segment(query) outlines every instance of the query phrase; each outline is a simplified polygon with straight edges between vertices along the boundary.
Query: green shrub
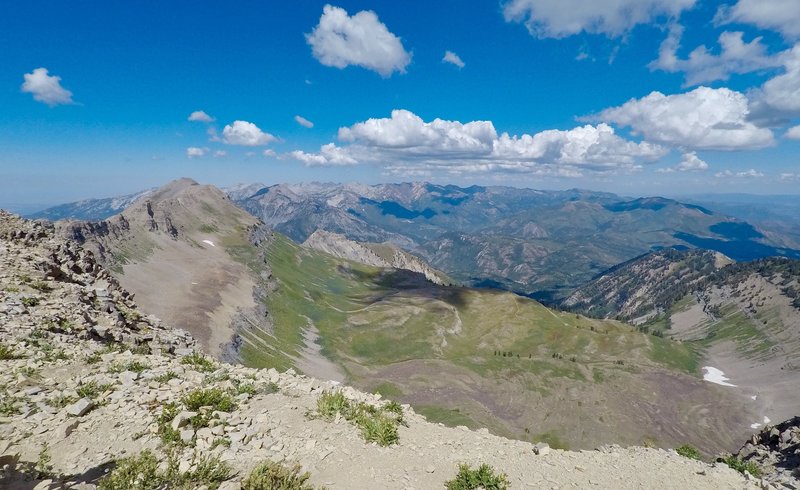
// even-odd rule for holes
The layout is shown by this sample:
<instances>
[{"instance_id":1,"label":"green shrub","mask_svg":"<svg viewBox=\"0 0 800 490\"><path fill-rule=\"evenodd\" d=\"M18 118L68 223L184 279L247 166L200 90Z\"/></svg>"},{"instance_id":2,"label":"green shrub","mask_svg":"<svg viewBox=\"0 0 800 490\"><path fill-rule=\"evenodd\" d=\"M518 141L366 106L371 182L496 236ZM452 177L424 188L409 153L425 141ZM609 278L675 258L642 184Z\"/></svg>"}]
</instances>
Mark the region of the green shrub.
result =
<instances>
[{"instance_id":1,"label":"green shrub","mask_svg":"<svg viewBox=\"0 0 800 490\"><path fill-rule=\"evenodd\" d=\"M181 359L181 363L192 366L196 370L202 372L211 372L217 369L212 361L201 354L196 352L195 352L190 355L186 356Z\"/></svg>"},{"instance_id":2,"label":"green shrub","mask_svg":"<svg viewBox=\"0 0 800 490\"><path fill-rule=\"evenodd\" d=\"M505 490L509 488L509 483L506 474L496 475L492 467L486 464L481 464L478 469L472 469L468 464L460 464L458 473L454 479L444 483L447 490L475 490L479 489L490 490Z\"/></svg>"},{"instance_id":3,"label":"green shrub","mask_svg":"<svg viewBox=\"0 0 800 490\"><path fill-rule=\"evenodd\" d=\"M165 383L169 381L178 377L177 373L174 373L176 372L170 370L165 373L162 374L153 378L156 382L163 383Z\"/></svg>"},{"instance_id":4,"label":"green shrub","mask_svg":"<svg viewBox=\"0 0 800 490\"><path fill-rule=\"evenodd\" d=\"M218 388L212 388L210 389L200 389L194 390L186 394L181 400L188 410L196 411L202 407L208 406L217 411L230 412L237 407L232 397L226 392Z\"/></svg>"},{"instance_id":5,"label":"green shrub","mask_svg":"<svg viewBox=\"0 0 800 490\"><path fill-rule=\"evenodd\" d=\"M158 468L159 462L153 453L147 450L136 456L125 458L117 462L116 468L99 481L98 489L102 490L155 490L164 485L163 476L159 473Z\"/></svg>"},{"instance_id":6,"label":"green shrub","mask_svg":"<svg viewBox=\"0 0 800 490\"><path fill-rule=\"evenodd\" d=\"M241 490L313 490L312 486L306 483L310 476L308 472L300 474L301 470L300 465L295 465L291 469L281 464L270 461L266 461L256 466L242 483Z\"/></svg>"},{"instance_id":7,"label":"green shrub","mask_svg":"<svg viewBox=\"0 0 800 490\"><path fill-rule=\"evenodd\" d=\"M99 384L93 380L89 382L84 384L83 384L78 387L76 391L79 397L82 398L87 397L85 398L96 399L99 395L112 388L114 384Z\"/></svg>"},{"instance_id":8,"label":"green shrub","mask_svg":"<svg viewBox=\"0 0 800 490\"><path fill-rule=\"evenodd\" d=\"M378 408L363 402L355 403L346 398L340 390L332 392L324 392L317 401L317 415L328 420L332 419L338 414L359 428L364 439L368 442L375 442L382 446L387 446L397 443L399 439L398 426L404 423L402 408L399 404L391 402L384 407Z\"/></svg>"},{"instance_id":9,"label":"green shrub","mask_svg":"<svg viewBox=\"0 0 800 490\"><path fill-rule=\"evenodd\" d=\"M218 458L201 458L195 462L195 469L184 473L178 472L178 461L174 456L170 456L166 470L160 471L158 458L151 452L147 449L138 455L120 460L114 470L99 481L99 490L154 490L163 488L189 490L203 487L213 490L218 488L220 484L231 476L231 470L229 466Z\"/></svg>"},{"instance_id":10,"label":"green shrub","mask_svg":"<svg viewBox=\"0 0 800 490\"><path fill-rule=\"evenodd\" d=\"M723 462L733 469L743 474L748 473L755 477L761 477L761 470L759 466L755 463L751 461L744 461L739 458L735 456L729 456L722 459L722 463Z\"/></svg>"},{"instance_id":11,"label":"green shrub","mask_svg":"<svg viewBox=\"0 0 800 490\"><path fill-rule=\"evenodd\" d=\"M125 363L113 363L109 368L109 372L116 373L127 371L135 372L140 373L151 368L149 364L136 360L132 360Z\"/></svg>"},{"instance_id":12,"label":"green shrub","mask_svg":"<svg viewBox=\"0 0 800 490\"><path fill-rule=\"evenodd\" d=\"M680 455L690 459L702 460L702 456L698 449L688 444L685 444L675 449L676 452Z\"/></svg>"},{"instance_id":13,"label":"green shrub","mask_svg":"<svg viewBox=\"0 0 800 490\"><path fill-rule=\"evenodd\" d=\"M101 361L101 354L97 352L95 352L86 356L85 360L86 364L95 364Z\"/></svg>"},{"instance_id":14,"label":"green shrub","mask_svg":"<svg viewBox=\"0 0 800 490\"><path fill-rule=\"evenodd\" d=\"M19 359L23 357L21 354L17 354L14 349L4 344L0 343L0 360L8 360Z\"/></svg>"},{"instance_id":15,"label":"green shrub","mask_svg":"<svg viewBox=\"0 0 800 490\"><path fill-rule=\"evenodd\" d=\"M34 307L38 305L40 301L36 298L32 297L22 297L20 301L24 306L29 307Z\"/></svg>"}]
</instances>

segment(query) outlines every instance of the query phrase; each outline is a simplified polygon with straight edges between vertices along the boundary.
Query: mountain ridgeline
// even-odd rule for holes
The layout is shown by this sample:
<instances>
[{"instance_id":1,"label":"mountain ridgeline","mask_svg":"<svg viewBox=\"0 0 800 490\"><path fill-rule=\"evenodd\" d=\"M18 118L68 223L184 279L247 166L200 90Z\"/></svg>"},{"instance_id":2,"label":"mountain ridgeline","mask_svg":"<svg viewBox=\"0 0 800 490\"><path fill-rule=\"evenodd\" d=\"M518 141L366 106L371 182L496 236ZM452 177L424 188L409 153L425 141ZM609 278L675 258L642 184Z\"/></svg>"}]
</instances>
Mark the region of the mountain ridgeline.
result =
<instances>
[{"instance_id":1,"label":"mountain ridgeline","mask_svg":"<svg viewBox=\"0 0 800 490\"><path fill-rule=\"evenodd\" d=\"M302 242L319 229L337 233L357 242L390 242L419 256L460 282L468 285L496 287L554 302L567 296L574 288L615 265L664 247L697 247L718 251L735 260L749 260L770 256L800 257L800 251L785 247L786 242L760 231L748 223L715 213L701 206L660 198L625 199L612 194L577 190L563 191L542 191L501 187L461 187L414 183L377 185L331 184L278 185L269 187L240 189L231 196L237 204L295 241Z\"/></svg>"}]
</instances>

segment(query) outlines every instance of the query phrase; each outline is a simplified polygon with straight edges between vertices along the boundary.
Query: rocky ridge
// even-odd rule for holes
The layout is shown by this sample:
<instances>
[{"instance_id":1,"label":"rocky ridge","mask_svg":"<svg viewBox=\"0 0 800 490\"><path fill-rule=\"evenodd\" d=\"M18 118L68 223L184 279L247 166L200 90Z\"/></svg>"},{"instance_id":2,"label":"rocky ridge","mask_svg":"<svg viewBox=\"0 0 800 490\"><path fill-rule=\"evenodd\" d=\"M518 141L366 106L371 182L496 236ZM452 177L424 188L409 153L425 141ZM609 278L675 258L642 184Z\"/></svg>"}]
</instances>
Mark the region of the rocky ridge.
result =
<instances>
[{"instance_id":1,"label":"rocky ridge","mask_svg":"<svg viewBox=\"0 0 800 490\"><path fill-rule=\"evenodd\" d=\"M439 272L417 257L387 242L381 244L371 243L361 243L347 239L344 235L330 232L321 229L316 231L304 242L303 246L310 247L337 257L377 267L408 270L422 274L430 281L436 284L442 285L449 282L444 273Z\"/></svg>"},{"instance_id":2,"label":"rocky ridge","mask_svg":"<svg viewBox=\"0 0 800 490\"><path fill-rule=\"evenodd\" d=\"M758 488L768 484L746 478L723 464L710 465L679 456L674 451L610 446L596 451L568 452L492 436L485 430L473 431L430 424L406 406L401 409L406 424L398 428L398 442L385 448L364 441L358 429L339 416L328 420L312 417L322 393L340 391L348 400L379 408L388 406L381 397L299 375L221 364L193 351L194 341L184 332L167 328L155 318L143 315L131 297L80 247L55 237L51 228L0 212L0 484L4 488L92 488L120 459L153 450L162 466L173 465L179 475L197 475L212 459L228 468L219 488L235 489L257 463L267 460L300 465L311 473L310 483L335 488L439 488L456 473L458 463L486 463L507 474L512 488L540 487L651 488ZM226 404L194 407L197 398L206 399L210 392ZM214 488L218 483L195 487Z\"/></svg>"},{"instance_id":3,"label":"rocky ridge","mask_svg":"<svg viewBox=\"0 0 800 490\"><path fill-rule=\"evenodd\" d=\"M768 426L752 437L735 455L746 462L754 462L767 473L766 479L772 483L786 488L795 489L800 488L800 416L772 426Z\"/></svg>"}]
</instances>

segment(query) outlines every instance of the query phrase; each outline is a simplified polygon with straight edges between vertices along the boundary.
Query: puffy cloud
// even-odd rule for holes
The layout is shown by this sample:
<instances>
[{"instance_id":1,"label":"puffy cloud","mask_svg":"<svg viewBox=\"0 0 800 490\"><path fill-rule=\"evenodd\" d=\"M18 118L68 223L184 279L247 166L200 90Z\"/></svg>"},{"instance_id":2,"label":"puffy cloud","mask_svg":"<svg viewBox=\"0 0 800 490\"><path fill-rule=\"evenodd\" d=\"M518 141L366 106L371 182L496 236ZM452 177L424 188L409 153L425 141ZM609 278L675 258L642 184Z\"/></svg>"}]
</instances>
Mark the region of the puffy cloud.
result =
<instances>
[{"instance_id":1,"label":"puffy cloud","mask_svg":"<svg viewBox=\"0 0 800 490\"><path fill-rule=\"evenodd\" d=\"M681 162L677 165L676 170L681 171L703 171L708 170L709 166L708 164L697 156L696 152L683 153Z\"/></svg>"},{"instance_id":2,"label":"puffy cloud","mask_svg":"<svg viewBox=\"0 0 800 490\"><path fill-rule=\"evenodd\" d=\"M214 157L218 158L222 158L227 156L227 152L223 150L218 150L214 152Z\"/></svg>"},{"instance_id":3,"label":"puffy cloud","mask_svg":"<svg viewBox=\"0 0 800 490\"><path fill-rule=\"evenodd\" d=\"M332 143L324 146L319 153L293 152L289 156L308 165L336 165L362 163L381 165L391 174L424 175L434 170L454 173L499 171L504 172L522 172L535 175L580 176L583 170L598 172L630 171L639 168L641 163L656 161L668 151L659 145L646 142L636 143L616 135L613 128L607 124L587 125L569 130L549 130L531 135L498 134L491 121L475 121L464 123L439 119L428 122L407 110L394 110L390 118L370 119L339 130L339 140L347 145L337 146Z\"/></svg>"},{"instance_id":4,"label":"puffy cloud","mask_svg":"<svg viewBox=\"0 0 800 490\"><path fill-rule=\"evenodd\" d=\"M262 146L268 144L276 139L273 135L262 131L259 127L252 123L246 121L236 120L232 124L227 125L223 128L222 137L223 142L230 145L251 146Z\"/></svg>"},{"instance_id":5,"label":"puffy cloud","mask_svg":"<svg viewBox=\"0 0 800 490\"><path fill-rule=\"evenodd\" d=\"M188 118L188 121L209 123L214 121L215 119L211 116L202 110L198 110L191 113Z\"/></svg>"},{"instance_id":6,"label":"puffy cloud","mask_svg":"<svg viewBox=\"0 0 800 490\"><path fill-rule=\"evenodd\" d=\"M457 54L449 50L445 52L442 62L450 63L458 67L459 69L464 68L465 64L462 60Z\"/></svg>"},{"instance_id":7,"label":"puffy cloud","mask_svg":"<svg viewBox=\"0 0 800 490\"><path fill-rule=\"evenodd\" d=\"M657 169L656 171L660 173L667 173L693 171L703 171L708 170L709 166L708 164L697 156L696 152L689 152L683 154L680 162L676 165L677 166Z\"/></svg>"},{"instance_id":8,"label":"puffy cloud","mask_svg":"<svg viewBox=\"0 0 800 490\"><path fill-rule=\"evenodd\" d=\"M393 110L390 118L370 119L347 128L340 128L338 134L340 140L352 142L357 141L368 146L388 148L404 148L411 152L423 153L429 151L459 153L488 152L497 136L494 126L490 121L477 121L464 124L457 121L447 121L438 118L427 124L420 117L407 110Z\"/></svg>"},{"instance_id":9,"label":"puffy cloud","mask_svg":"<svg viewBox=\"0 0 800 490\"><path fill-rule=\"evenodd\" d=\"M270 149L266 149L261 153L265 156L269 157L273 157L277 156L276 152L274 150Z\"/></svg>"},{"instance_id":10,"label":"puffy cloud","mask_svg":"<svg viewBox=\"0 0 800 490\"><path fill-rule=\"evenodd\" d=\"M781 55L768 55L766 46L761 43L763 37L757 37L749 42L744 41L742 32L724 32L719 36L720 54L712 54L704 44L693 50L686 59L680 59L677 55L683 30L682 26L676 24L671 27L667 37L660 46L659 57L648 65L651 70L658 69L672 73L679 72L685 72L685 86L696 85L717 80L727 80L731 74L737 74L746 73L766 68L781 66Z\"/></svg>"},{"instance_id":11,"label":"puffy cloud","mask_svg":"<svg viewBox=\"0 0 800 490\"><path fill-rule=\"evenodd\" d=\"M800 115L800 42L782 56L784 72L765 82L759 89L752 91L749 95L751 102L752 119L760 121L764 124L779 124L783 120Z\"/></svg>"},{"instance_id":12,"label":"puffy cloud","mask_svg":"<svg viewBox=\"0 0 800 490\"><path fill-rule=\"evenodd\" d=\"M326 5L318 25L306 37L307 42L312 48L313 56L324 65L342 69L350 65L356 65L376 72L385 77L389 77L396 71L402 73L411 61L411 54L406 51L400 39L388 30L385 24L381 23L377 15L371 11L361 11L350 17L343 8Z\"/></svg>"},{"instance_id":13,"label":"puffy cloud","mask_svg":"<svg viewBox=\"0 0 800 490\"><path fill-rule=\"evenodd\" d=\"M503 11L506 21L523 22L531 34L539 38L561 38L584 32L605 35L612 38L624 34L638 24L646 24L659 17L678 17L682 11L693 8L697 0L595 0L591 1L579 0L511 0L504 5Z\"/></svg>"},{"instance_id":14,"label":"puffy cloud","mask_svg":"<svg viewBox=\"0 0 800 490\"><path fill-rule=\"evenodd\" d=\"M210 152L209 148L205 147L188 147L186 150L186 154L188 158L199 158L204 156Z\"/></svg>"},{"instance_id":15,"label":"puffy cloud","mask_svg":"<svg viewBox=\"0 0 800 490\"><path fill-rule=\"evenodd\" d=\"M314 124L314 123L303 117L297 114L294 118L295 121L302 126L308 128L313 128Z\"/></svg>"},{"instance_id":16,"label":"puffy cloud","mask_svg":"<svg viewBox=\"0 0 800 490\"><path fill-rule=\"evenodd\" d=\"M307 166L335 166L354 165L359 162L349 155L346 149L339 147L332 143L322 146L319 153L307 153L299 150L291 152L289 155L293 158L304 163Z\"/></svg>"},{"instance_id":17,"label":"puffy cloud","mask_svg":"<svg viewBox=\"0 0 800 490\"><path fill-rule=\"evenodd\" d=\"M714 174L715 177L720 178L726 178L730 177L741 178L757 178L764 177L764 174L754 169L750 169L746 171L734 172L730 170L727 170Z\"/></svg>"},{"instance_id":18,"label":"puffy cloud","mask_svg":"<svg viewBox=\"0 0 800 490\"><path fill-rule=\"evenodd\" d=\"M774 144L773 133L768 129L759 127L748 120L749 110L747 97L740 93L726 88L713 89L701 86L689 92L668 96L656 91L640 99L632 99L621 106L607 109L589 118L631 127L635 133L643 135L647 141L688 149L708 149L729 151L762 148Z\"/></svg>"},{"instance_id":19,"label":"puffy cloud","mask_svg":"<svg viewBox=\"0 0 800 490\"><path fill-rule=\"evenodd\" d=\"M31 73L23 75L24 81L21 87L21 92L32 93L34 100L44 103L51 107L58 105L73 104L72 96L72 92L63 88L60 83L61 78L54 75L49 75L48 69L42 67L34 69Z\"/></svg>"},{"instance_id":20,"label":"puffy cloud","mask_svg":"<svg viewBox=\"0 0 800 490\"><path fill-rule=\"evenodd\" d=\"M800 140L800 125L789 128L786 132L785 131L784 137L788 139L796 140Z\"/></svg>"},{"instance_id":21,"label":"puffy cloud","mask_svg":"<svg viewBox=\"0 0 800 490\"><path fill-rule=\"evenodd\" d=\"M715 21L719 24L724 24L736 22L756 25L761 28L775 30L782 33L785 38L800 38L800 10L796 0L739 0L734 6L723 6L718 9Z\"/></svg>"},{"instance_id":22,"label":"puffy cloud","mask_svg":"<svg viewBox=\"0 0 800 490\"><path fill-rule=\"evenodd\" d=\"M493 156L506 160L538 161L564 165L585 166L595 169L606 167L632 167L639 161L655 161L666 154L666 150L660 146L646 142L636 143L617 136L611 126L602 123L595 126L587 125L566 131L558 130L546 130L533 135L511 136L504 133L494 143Z\"/></svg>"}]
</instances>

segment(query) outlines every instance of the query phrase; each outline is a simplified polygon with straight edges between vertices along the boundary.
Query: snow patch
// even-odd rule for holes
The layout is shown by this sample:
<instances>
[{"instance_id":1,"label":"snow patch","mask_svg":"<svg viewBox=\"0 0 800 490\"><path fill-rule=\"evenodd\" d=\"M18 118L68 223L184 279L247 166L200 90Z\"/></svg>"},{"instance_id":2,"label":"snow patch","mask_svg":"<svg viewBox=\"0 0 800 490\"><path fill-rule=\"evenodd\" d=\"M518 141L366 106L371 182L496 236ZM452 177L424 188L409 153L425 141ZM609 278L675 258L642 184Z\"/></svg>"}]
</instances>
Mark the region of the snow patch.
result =
<instances>
[{"instance_id":1,"label":"snow patch","mask_svg":"<svg viewBox=\"0 0 800 490\"><path fill-rule=\"evenodd\" d=\"M207 240L202 240L202 242L207 244L213 247L215 247L215 244L210 240L205 239Z\"/></svg>"},{"instance_id":2,"label":"snow patch","mask_svg":"<svg viewBox=\"0 0 800 490\"><path fill-rule=\"evenodd\" d=\"M751 397L752 400L757 400L757 395L754 395L752 396Z\"/></svg>"},{"instance_id":3,"label":"snow patch","mask_svg":"<svg viewBox=\"0 0 800 490\"><path fill-rule=\"evenodd\" d=\"M757 422L750 425L751 429L756 429L764 425L764 426L768 425L771 421L767 416L763 416L763 424Z\"/></svg>"},{"instance_id":4,"label":"snow patch","mask_svg":"<svg viewBox=\"0 0 800 490\"><path fill-rule=\"evenodd\" d=\"M736 385L726 382L730 380L725 376L724 372L716 368L708 366L704 366L702 369L704 374L703 379L706 381L724 386L736 387Z\"/></svg>"}]
</instances>

